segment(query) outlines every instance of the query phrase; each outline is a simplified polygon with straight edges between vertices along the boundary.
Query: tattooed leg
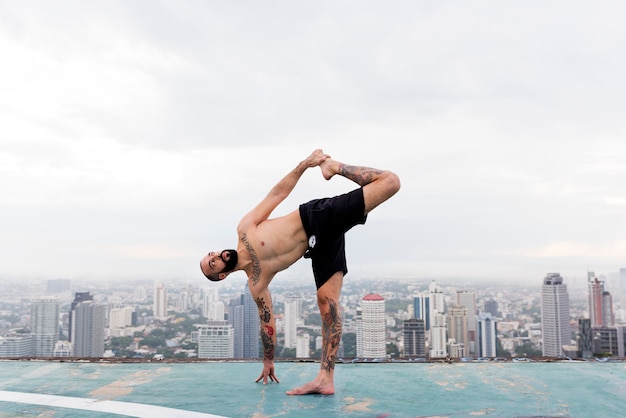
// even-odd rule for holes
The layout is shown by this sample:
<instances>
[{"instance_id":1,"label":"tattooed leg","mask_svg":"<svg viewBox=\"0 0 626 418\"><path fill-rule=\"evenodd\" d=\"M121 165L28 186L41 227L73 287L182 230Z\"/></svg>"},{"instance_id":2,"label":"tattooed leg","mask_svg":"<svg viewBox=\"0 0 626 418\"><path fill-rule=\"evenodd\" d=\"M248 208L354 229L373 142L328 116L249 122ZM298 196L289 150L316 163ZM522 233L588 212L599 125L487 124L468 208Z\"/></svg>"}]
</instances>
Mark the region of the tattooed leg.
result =
<instances>
[{"instance_id":1,"label":"tattooed leg","mask_svg":"<svg viewBox=\"0 0 626 418\"><path fill-rule=\"evenodd\" d=\"M337 357L337 352L340 344L342 327L341 315L339 307L339 300L343 276L342 272L338 272L319 289L317 295L318 303L322 320L322 354L320 364L320 368L316 377L313 381L287 392L288 395L321 394L326 395L330 395L334 394L334 369Z\"/></svg>"},{"instance_id":2,"label":"tattooed leg","mask_svg":"<svg viewBox=\"0 0 626 418\"><path fill-rule=\"evenodd\" d=\"M322 348L321 363L320 368L328 372L335 368L336 356L341 339L342 325L339 309L337 302L330 298L326 297L325 303L328 307L328 311L322 316L322 339L323 343Z\"/></svg>"},{"instance_id":3,"label":"tattooed leg","mask_svg":"<svg viewBox=\"0 0 626 418\"><path fill-rule=\"evenodd\" d=\"M328 158L319 166L325 179L330 180L333 176L337 174L346 178L356 183L363 188L365 204L365 214L369 213L373 209L394 195L400 188L400 181L397 175L390 171L360 166L347 165L332 159Z\"/></svg>"}]
</instances>

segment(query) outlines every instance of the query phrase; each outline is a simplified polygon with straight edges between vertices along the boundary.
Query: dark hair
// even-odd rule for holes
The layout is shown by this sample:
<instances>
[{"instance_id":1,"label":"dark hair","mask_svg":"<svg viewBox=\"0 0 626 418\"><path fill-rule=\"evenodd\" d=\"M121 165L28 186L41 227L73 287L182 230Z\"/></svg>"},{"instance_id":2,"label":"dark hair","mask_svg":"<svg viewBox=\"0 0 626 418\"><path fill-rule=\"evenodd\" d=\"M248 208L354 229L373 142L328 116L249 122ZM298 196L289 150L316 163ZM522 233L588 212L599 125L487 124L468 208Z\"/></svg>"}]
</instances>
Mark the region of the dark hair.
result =
<instances>
[{"instance_id":1,"label":"dark hair","mask_svg":"<svg viewBox=\"0 0 626 418\"><path fill-rule=\"evenodd\" d=\"M213 275L206 275L205 273L205 277L210 280L216 282L221 281L221 279L218 279L220 278Z\"/></svg>"}]
</instances>

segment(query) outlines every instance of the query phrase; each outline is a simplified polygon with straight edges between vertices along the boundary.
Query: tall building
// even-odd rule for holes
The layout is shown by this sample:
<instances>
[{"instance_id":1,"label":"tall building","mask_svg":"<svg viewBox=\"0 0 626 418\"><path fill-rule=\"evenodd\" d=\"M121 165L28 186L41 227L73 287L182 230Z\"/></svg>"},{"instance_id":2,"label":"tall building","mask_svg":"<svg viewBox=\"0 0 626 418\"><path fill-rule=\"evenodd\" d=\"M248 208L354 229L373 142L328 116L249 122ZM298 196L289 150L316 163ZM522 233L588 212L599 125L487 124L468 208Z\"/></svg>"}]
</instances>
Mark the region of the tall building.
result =
<instances>
[{"instance_id":1,"label":"tall building","mask_svg":"<svg viewBox=\"0 0 626 418\"><path fill-rule=\"evenodd\" d=\"M563 355L563 346L569 344L571 340L570 311L567 287L559 273L548 273L543 282L542 291L541 314L541 322L543 343L542 348L543 356L550 357L557 357Z\"/></svg>"},{"instance_id":2,"label":"tall building","mask_svg":"<svg viewBox=\"0 0 626 418\"><path fill-rule=\"evenodd\" d=\"M579 325L578 346L578 356L582 358L591 358L593 355L593 334L590 319L586 318L582 318L578 320Z\"/></svg>"},{"instance_id":3,"label":"tall building","mask_svg":"<svg viewBox=\"0 0 626 418\"><path fill-rule=\"evenodd\" d=\"M430 358L442 358L448 356L447 345L447 324L446 315L437 311L434 311L430 333Z\"/></svg>"},{"instance_id":4,"label":"tall building","mask_svg":"<svg viewBox=\"0 0 626 418\"><path fill-rule=\"evenodd\" d=\"M589 317L591 320L591 327L606 326L610 326L614 325L613 308L611 294L604 289L604 281L599 280L594 274L593 272L588 272L588 284L589 292L588 297L589 313Z\"/></svg>"},{"instance_id":5,"label":"tall building","mask_svg":"<svg viewBox=\"0 0 626 418\"><path fill-rule=\"evenodd\" d=\"M426 357L425 332L425 325L424 320L420 319L412 318L411 319L403 321L403 331L404 349L403 353L404 357Z\"/></svg>"},{"instance_id":6,"label":"tall building","mask_svg":"<svg viewBox=\"0 0 626 418\"><path fill-rule=\"evenodd\" d=\"M430 311L431 326L429 334L430 357L437 358L445 357L448 355L447 348L447 324L444 293L442 288L433 280L429 285Z\"/></svg>"},{"instance_id":7,"label":"tall building","mask_svg":"<svg viewBox=\"0 0 626 418\"><path fill-rule=\"evenodd\" d=\"M87 301L93 300L93 296L88 292L76 292L73 300L70 306L70 310L68 320L68 340L72 343L74 339L73 332L74 325L73 324L73 313L77 305L82 302Z\"/></svg>"},{"instance_id":8,"label":"tall building","mask_svg":"<svg viewBox=\"0 0 626 418\"><path fill-rule=\"evenodd\" d=\"M362 338L362 345L361 356L367 358L382 358L386 357L386 333L385 310L385 302L383 297L377 294L372 293L365 296L362 300L362 314L361 318Z\"/></svg>"},{"instance_id":9,"label":"tall building","mask_svg":"<svg viewBox=\"0 0 626 418\"><path fill-rule=\"evenodd\" d=\"M478 315L477 326L477 357L496 357L496 340L497 336L496 331L496 324L490 313L482 313Z\"/></svg>"},{"instance_id":10,"label":"tall building","mask_svg":"<svg viewBox=\"0 0 626 418\"><path fill-rule=\"evenodd\" d=\"M477 350L475 346L477 338L476 332L477 328L477 322L476 293L468 291L457 291L456 298L456 305L465 306L467 309L467 318L468 340L469 347L465 347L466 354L471 355L475 355Z\"/></svg>"},{"instance_id":11,"label":"tall building","mask_svg":"<svg viewBox=\"0 0 626 418\"><path fill-rule=\"evenodd\" d=\"M425 330L428 331L430 330L430 297L428 293L425 293L414 297L414 317L424 321Z\"/></svg>"},{"instance_id":12,"label":"tall building","mask_svg":"<svg viewBox=\"0 0 626 418\"><path fill-rule=\"evenodd\" d=\"M310 334L305 332L297 336L296 351L296 358L310 358Z\"/></svg>"},{"instance_id":13,"label":"tall building","mask_svg":"<svg viewBox=\"0 0 626 418\"><path fill-rule=\"evenodd\" d=\"M442 314L446 313L445 306L445 300L443 290L440 286L438 286L434 280L433 280L429 286L430 306L430 310L431 320L433 317L435 312Z\"/></svg>"},{"instance_id":14,"label":"tall building","mask_svg":"<svg viewBox=\"0 0 626 418\"><path fill-rule=\"evenodd\" d=\"M247 289L246 283L244 291L240 296L231 300L228 309L228 323L232 325L234 336L234 358L259 358L260 346L260 319L257 306Z\"/></svg>"},{"instance_id":15,"label":"tall building","mask_svg":"<svg viewBox=\"0 0 626 418\"><path fill-rule=\"evenodd\" d=\"M78 303L72 313L72 318L73 351L75 357L102 357L104 353L104 339L105 317L106 306L90 300Z\"/></svg>"},{"instance_id":16,"label":"tall building","mask_svg":"<svg viewBox=\"0 0 626 418\"><path fill-rule=\"evenodd\" d=\"M233 327L225 321L207 321L207 324L199 325L198 342L198 358L207 358L222 359L234 357L234 332Z\"/></svg>"},{"instance_id":17,"label":"tall building","mask_svg":"<svg viewBox=\"0 0 626 418\"><path fill-rule=\"evenodd\" d=\"M484 300L484 311L491 314L491 316L495 318L499 317L499 308L498 301L494 299Z\"/></svg>"},{"instance_id":18,"label":"tall building","mask_svg":"<svg viewBox=\"0 0 626 418\"><path fill-rule=\"evenodd\" d=\"M133 326L133 321L135 310L135 308L127 306L122 308L114 308L110 310L109 317L109 329L121 329L127 327Z\"/></svg>"},{"instance_id":19,"label":"tall building","mask_svg":"<svg viewBox=\"0 0 626 418\"><path fill-rule=\"evenodd\" d=\"M290 296L285 298L284 303L284 346L287 348L296 348L297 342L297 330L298 324L301 318L301 297L292 297Z\"/></svg>"},{"instance_id":20,"label":"tall building","mask_svg":"<svg viewBox=\"0 0 626 418\"><path fill-rule=\"evenodd\" d=\"M611 326L615 325L613 309L613 305L612 296L608 291L604 291L602 295L602 310L603 324L606 326Z\"/></svg>"},{"instance_id":21,"label":"tall building","mask_svg":"<svg viewBox=\"0 0 626 418\"><path fill-rule=\"evenodd\" d=\"M163 283L155 284L154 290L153 311L153 316L157 318L166 318L168 314L167 311L167 290Z\"/></svg>"},{"instance_id":22,"label":"tall building","mask_svg":"<svg viewBox=\"0 0 626 418\"><path fill-rule=\"evenodd\" d=\"M454 339L456 345L462 345L464 351L468 349L469 343L467 307L460 305L455 305L448 310L448 340ZM451 357L452 353L450 353Z\"/></svg>"},{"instance_id":23,"label":"tall building","mask_svg":"<svg viewBox=\"0 0 626 418\"><path fill-rule=\"evenodd\" d=\"M31 308L31 332L33 336L33 354L38 357L53 357L54 348L59 336L59 303L56 297L41 297L32 301Z\"/></svg>"}]
</instances>

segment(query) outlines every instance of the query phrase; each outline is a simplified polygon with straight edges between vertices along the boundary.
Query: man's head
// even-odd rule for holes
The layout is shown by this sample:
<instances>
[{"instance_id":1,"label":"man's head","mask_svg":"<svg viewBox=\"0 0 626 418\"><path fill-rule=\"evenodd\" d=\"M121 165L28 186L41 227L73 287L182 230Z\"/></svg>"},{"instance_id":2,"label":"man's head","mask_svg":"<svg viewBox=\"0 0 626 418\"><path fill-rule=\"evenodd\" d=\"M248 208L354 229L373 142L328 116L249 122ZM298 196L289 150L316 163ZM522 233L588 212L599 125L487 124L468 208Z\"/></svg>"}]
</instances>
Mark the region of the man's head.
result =
<instances>
[{"instance_id":1,"label":"man's head","mask_svg":"<svg viewBox=\"0 0 626 418\"><path fill-rule=\"evenodd\" d=\"M220 281L227 277L228 273L232 272L236 268L238 260L238 255L236 250L232 249L228 249L220 252L209 252L200 262L200 267L205 277L212 281Z\"/></svg>"}]
</instances>

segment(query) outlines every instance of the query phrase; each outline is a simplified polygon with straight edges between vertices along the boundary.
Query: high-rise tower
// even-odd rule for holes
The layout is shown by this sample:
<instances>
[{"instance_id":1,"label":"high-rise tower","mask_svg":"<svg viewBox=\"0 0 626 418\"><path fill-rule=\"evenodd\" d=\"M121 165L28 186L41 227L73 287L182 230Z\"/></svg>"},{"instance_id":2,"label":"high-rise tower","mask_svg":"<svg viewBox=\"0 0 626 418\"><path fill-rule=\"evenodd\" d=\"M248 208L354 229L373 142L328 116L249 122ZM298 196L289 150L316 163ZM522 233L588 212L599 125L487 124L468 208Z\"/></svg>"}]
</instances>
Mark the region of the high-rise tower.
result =
<instances>
[{"instance_id":1,"label":"high-rise tower","mask_svg":"<svg viewBox=\"0 0 626 418\"><path fill-rule=\"evenodd\" d=\"M567 287L559 273L548 273L543 282L542 290L541 321L543 342L542 351L544 356L551 357L557 357L563 354L563 346L570 343L571 335L569 298Z\"/></svg>"},{"instance_id":2,"label":"high-rise tower","mask_svg":"<svg viewBox=\"0 0 626 418\"><path fill-rule=\"evenodd\" d=\"M478 316L477 325L477 355L480 357L492 357L496 356L496 324L490 313L482 313Z\"/></svg>"},{"instance_id":3,"label":"high-rise tower","mask_svg":"<svg viewBox=\"0 0 626 418\"><path fill-rule=\"evenodd\" d=\"M589 292L588 296L589 310L589 319L590 317L592 327L603 326L610 326L614 325L614 320L612 302L612 298L609 292L604 289L604 281L599 280L595 276L593 272L589 272L588 275L589 283L588 281Z\"/></svg>"},{"instance_id":4,"label":"high-rise tower","mask_svg":"<svg viewBox=\"0 0 626 418\"><path fill-rule=\"evenodd\" d=\"M167 290L164 284L160 283L155 285L154 291L153 310L153 316L157 318L167 318Z\"/></svg>"},{"instance_id":5,"label":"high-rise tower","mask_svg":"<svg viewBox=\"0 0 626 418\"><path fill-rule=\"evenodd\" d=\"M289 296L285 298L284 305L284 346L287 348L296 348L297 344L297 329L298 323L301 317L301 298Z\"/></svg>"},{"instance_id":6,"label":"high-rise tower","mask_svg":"<svg viewBox=\"0 0 626 418\"><path fill-rule=\"evenodd\" d=\"M49 357L53 356L54 347L58 340L59 330L59 304L56 297L44 297L33 300L31 307L31 332L33 335L34 351L34 355L38 357Z\"/></svg>"},{"instance_id":7,"label":"high-rise tower","mask_svg":"<svg viewBox=\"0 0 626 418\"><path fill-rule=\"evenodd\" d=\"M456 304L467 308L467 322L468 342L469 346L465 348L465 352L469 354L476 354L476 349L475 345L477 340L477 324L476 293L468 291L457 291L456 298Z\"/></svg>"},{"instance_id":8,"label":"high-rise tower","mask_svg":"<svg viewBox=\"0 0 626 418\"><path fill-rule=\"evenodd\" d=\"M362 328L362 350L359 350L362 356L368 358L382 358L386 357L386 334L385 311L385 302L383 297L377 294L368 294L362 300L361 326Z\"/></svg>"},{"instance_id":9,"label":"high-rise tower","mask_svg":"<svg viewBox=\"0 0 626 418\"><path fill-rule=\"evenodd\" d=\"M72 335L74 336L73 343L73 352L75 357L102 357L104 352L105 305L98 304L91 300L87 300L77 304L72 314L72 322L73 326Z\"/></svg>"}]
</instances>

